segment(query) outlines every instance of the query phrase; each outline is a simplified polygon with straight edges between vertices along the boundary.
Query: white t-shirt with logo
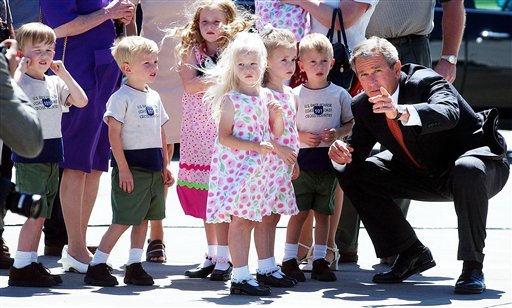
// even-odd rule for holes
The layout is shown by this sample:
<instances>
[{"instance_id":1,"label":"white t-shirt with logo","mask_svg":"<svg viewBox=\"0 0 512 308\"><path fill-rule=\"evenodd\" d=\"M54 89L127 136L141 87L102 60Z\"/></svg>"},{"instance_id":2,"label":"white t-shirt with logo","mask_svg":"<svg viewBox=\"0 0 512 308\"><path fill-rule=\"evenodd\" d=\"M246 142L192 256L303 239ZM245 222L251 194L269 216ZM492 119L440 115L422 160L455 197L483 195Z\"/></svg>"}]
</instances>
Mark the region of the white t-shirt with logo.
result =
<instances>
[{"instance_id":1,"label":"white t-shirt with logo","mask_svg":"<svg viewBox=\"0 0 512 308\"><path fill-rule=\"evenodd\" d=\"M20 86L31 101L35 110L37 111L41 124L44 139L62 138L61 125L61 120L67 98L70 94L68 88L62 79L57 76L45 76L44 80L35 79L25 74L21 77Z\"/></svg>"},{"instance_id":2,"label":"white t-shirt with logo","mask_svg":"<svg viewBox=\"0 0 512 308\"><path fill-rule=\"evenodd\" d=\"M169 118L163 107L159 94L155 91L148 87L146 91L141 91L133 88L125 84L123 84L118 91L112 94L107 103L104 120L107 124L108 117L112 117L123 124L121 133L122 145L124 150L134 150L156 148L162 148L161 127Z\"/></svg>"}]
</instances>

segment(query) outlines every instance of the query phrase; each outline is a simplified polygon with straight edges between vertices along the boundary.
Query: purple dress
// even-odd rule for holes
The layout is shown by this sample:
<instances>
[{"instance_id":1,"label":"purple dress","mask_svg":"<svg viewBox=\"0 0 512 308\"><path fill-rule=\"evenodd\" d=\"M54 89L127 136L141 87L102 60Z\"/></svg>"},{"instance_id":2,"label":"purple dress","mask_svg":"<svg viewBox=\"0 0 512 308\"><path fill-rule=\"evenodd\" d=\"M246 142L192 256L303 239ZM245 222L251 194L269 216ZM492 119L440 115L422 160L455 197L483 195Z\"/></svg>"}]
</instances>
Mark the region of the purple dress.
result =
<instances>
[{"instance_id":1,"label":"purple dress","mask_svg":"<svg viewBox=\"0 0 512 308\"><path fill-rule=\"evenodd\" d=\"M115 30L112 19L101 24L81 34L68 37L66 46L64 62L66 68L83 89L88 97L88 105L82 109L71 106L69 113L63 114L62 123L62 130L64 146L64 160L60 168L79 170L89 173L93 170L108 171L108 162L110 149L107 126L103 123L102 118L105 111L107 101L112 93L118 89L121 81L121 73L111 54L110 50L115 38ZM80 15L90 14L108 5L109 0L40 0L43 22L53 28L57 27L71 21ZM62 59L64 46L64 39L57 39L55 59Z\"/></svg>"}]
</instances>

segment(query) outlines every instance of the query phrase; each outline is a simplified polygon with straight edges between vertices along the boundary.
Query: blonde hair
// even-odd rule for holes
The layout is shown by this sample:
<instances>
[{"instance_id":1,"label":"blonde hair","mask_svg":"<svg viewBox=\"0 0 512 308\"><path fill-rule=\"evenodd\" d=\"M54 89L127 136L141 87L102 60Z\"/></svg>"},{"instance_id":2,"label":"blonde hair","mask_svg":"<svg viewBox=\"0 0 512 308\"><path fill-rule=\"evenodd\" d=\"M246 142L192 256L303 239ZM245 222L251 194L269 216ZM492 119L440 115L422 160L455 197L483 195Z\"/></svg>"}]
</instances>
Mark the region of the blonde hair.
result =
<instances>
[{"instance_id":1,"label":"blonde hair","mask_svg":"<svg viewBox=\"0 0 512 308\"><path fill-rule=\"evenodd\" d=\"M176 63L180 64L183 57L190 52L193 47L203 43L204 39L201 35L199 25L201 12L204 9L218 10L224 13L226 20L224 27L224 34L219 40L219 51L222 51L238 32L247 31L254 23L254 16L242 9L238 8L232 0L198 0L190 6L185 14L190 21L185 25L181 27L166 29L166 35L162 41L169 37L179 37L181 41L175 48L175 55L177 59Z\"/></svg>"},{"instance_id":2,"label":"blonde hair","mask_svg":"<svg viewBox=\"0 0 512 308\"><path fill-rule=\"evenodd\" d=\"M116 40L111 48L111 53L119 67L122 69L124 63L131 64L136 60L138 56L143 55L155 53L159 53L158 45L153 41L149 39L143 37L137 36L129 36Z\"/></svg>"},{"instance_id":3,"label":"blonde hair","mask_svg":"<svg viewBox=\"0 0 512 308\"><path fill-rule=\"evenodd\" d=\"M53 29L46 25L39 22L33 22L22 25L17 31L16 34L16 39L18 43L18 49L23 50L27 44L36 44L41 43L55 46L56 42L56 35Z\"/></svg>"},{"instance_id":4,"label":"blonde hair","mask_svg":"<svg viewBox=\"0 0 512 308\"><path fill-rule=\"evenodd\" d=\"M205 70L205 78L207 82L211 82L213 86L209 87L204 96L203 100L211 110L213 119L218 123L220 116L221 105L225 94L239 88L239 80L236 74L237 59L239 55L256 53L258 61L258 66L261 74L255 86L260 87L267 62L267 51L259 35L255 33L241 32L236 35L234 40L229 44L221 55L215 67Z\"/></svg>"},{"instance_id":5,"label":"blonde hair","mask_svg":"<svg viewBox=\"0 0 512 308\"><path fill-rule=\"evenodd\" d=\"M269 27L263 29L260 34L263 42L266 48L268 56L276 49L281 47L288 48L296 48L297 43L294 35L291 31L287 29ZM266 70L263 80L263 84L267 83L269 79L268 73Z\"/></svg>"},{"instance_id":6,"label":"blonde hair","mask_svg":"<svg viewBox=\"0 0 512 308\"><path fill-rule=\"evenodd\" d=\"M306 52L313 50L321 54L327 54L328 58L331 59L333 58L333 51L332 44L329 40L324 34L316 33L312 33L307 35L300 41L299 48L299 58Z\"/></svg>"}]
</instances>

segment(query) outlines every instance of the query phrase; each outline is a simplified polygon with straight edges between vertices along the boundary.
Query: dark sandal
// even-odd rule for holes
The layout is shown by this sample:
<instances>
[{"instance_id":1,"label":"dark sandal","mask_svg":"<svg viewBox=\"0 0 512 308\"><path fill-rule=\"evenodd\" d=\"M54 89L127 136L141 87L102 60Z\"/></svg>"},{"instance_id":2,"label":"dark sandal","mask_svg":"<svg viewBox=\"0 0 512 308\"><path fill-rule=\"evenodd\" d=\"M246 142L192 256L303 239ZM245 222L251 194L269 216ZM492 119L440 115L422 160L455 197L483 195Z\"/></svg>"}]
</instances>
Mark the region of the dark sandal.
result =
<instances>
[{"instance_id":1,"label":"dark sandal","mask_svg":"<svg viewBox=\"0 0 512 308\"><path fill-rule=\"evenodd\" d=\"M166 260L165 246L161 240L154 240L148 239L148 245L146 253L146 261L148 262L161 263L165 263L167 259ZM163 260L158 258L163 257Z\"/></svg>"}]
</instances>

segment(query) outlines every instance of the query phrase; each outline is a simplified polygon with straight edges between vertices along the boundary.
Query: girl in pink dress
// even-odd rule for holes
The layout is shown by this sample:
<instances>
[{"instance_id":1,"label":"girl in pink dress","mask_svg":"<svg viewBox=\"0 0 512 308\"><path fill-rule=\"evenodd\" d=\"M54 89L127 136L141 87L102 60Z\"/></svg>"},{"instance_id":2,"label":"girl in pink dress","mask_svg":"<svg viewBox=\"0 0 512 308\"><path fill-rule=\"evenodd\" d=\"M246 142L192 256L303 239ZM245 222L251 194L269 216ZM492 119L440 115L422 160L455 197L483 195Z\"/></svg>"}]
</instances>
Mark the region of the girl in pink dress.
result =
<instances>
[{"instance_id":1,"label":"girl in pink dress","mask_svg":"<svg viewBox=\"0 0 512 308\"><path fill-rule=\"evenodd\" d=\"M252 230L257 223L262 221L263 212L268 206L270 196L266 189L267 185L265 161L266 155L272 152L274 148L271 142L271 134L277 138L282 135L284 128L282 110L270 91L261 87L261 83L267 62L266 48L258 34L243 32L238 34L235 39L224 51L214 69L208 72L215 84L207 90L204 100L210 103L214 117L218 122L218 136L215 141L211 164L208 198L206 216L209 223L229 223L229 247L233 265L230 294L269 295L271 289L258 283L249 272L248 259Z\"/></svg>"},{"instance_id":2,"label":"girl in pink dress","mask_svg":"<svg viewBox=\"0 0 512 308\"><path fill-rule=\"evenodd\" d=\"M268 206L264 208L262 212L263 218L262 223L256 225L254 235L258 258L257 280L261 283L275 287L293 287L297 281L281 272L275 260L274 249L276 227L281 215L294 215L298 213L294 190L292 184L292 174L300 146L298 133L295 121L296 114L295 96L292 92L292 88L283 85L294 74L297 53L295 36L290 30L266 27L261 36L268 53L268 60L267 69L264 76L263 85L271 90L274 98L282 107L284 118L284 133L279 137L272 140L274 151L266 157L265 164L267 179Z\"/></svg>"},{"instance_id":3,"label":"girl in pink dress","mask_svg":"<svg viewBox=\"0 0 512 308\"><path fill-rule=\"evenodd\" d=\"M181 36L181 42L176 49L179 59L179 74L184 87L184 92L182 100L183 113L180 137L180 157L177 190L178 197L185 214L202 219L206 218L205 214L210 170L210 163L213 145L216 135L216 127L207 106L202 102L203 93L213 84L205 81L202 75L204 70L214 66L218 56L236 32L247 29L250 25L241 16L233 2L229 0L209 1L199 0L191 6L193 12L190 22L181 28L172 30ZM210 280L228 280L231 268L227 243L228 224L220 225L205 224L205 230L208 246L208 250L204 262L196 268L185 271L185 276L192 278L204 278L211 274Z\"/></svg>"}]
</instances>

